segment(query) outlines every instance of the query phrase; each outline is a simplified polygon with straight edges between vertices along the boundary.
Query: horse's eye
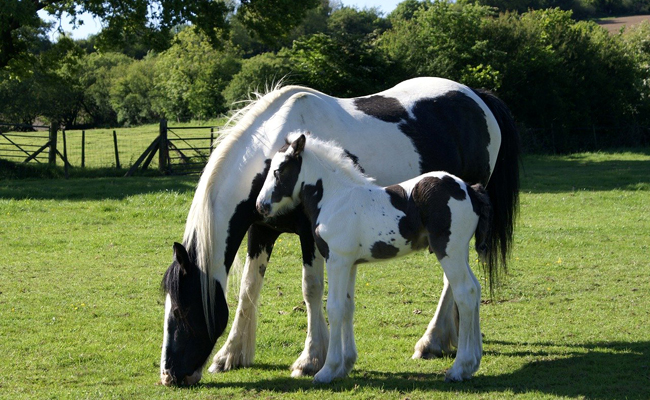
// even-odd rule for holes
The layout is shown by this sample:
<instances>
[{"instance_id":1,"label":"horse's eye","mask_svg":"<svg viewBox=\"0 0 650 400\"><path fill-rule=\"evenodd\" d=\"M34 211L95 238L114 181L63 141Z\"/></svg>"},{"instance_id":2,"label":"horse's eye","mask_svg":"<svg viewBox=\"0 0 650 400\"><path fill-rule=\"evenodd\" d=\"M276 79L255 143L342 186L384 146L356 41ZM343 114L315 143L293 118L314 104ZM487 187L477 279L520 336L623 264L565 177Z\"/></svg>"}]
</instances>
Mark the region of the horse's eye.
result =
<instances>
[{"instance_id":1,"label":"horse's eye","mask_svg":"<svg viewBox=\"0 0 650 400\"><path fill-rule=\"evenodd\" d=\"M279 169L276 169L273 174L274 174L274 178L277 180L281 179L280 178L280 173Z\"/></svg>"}]
</instances>

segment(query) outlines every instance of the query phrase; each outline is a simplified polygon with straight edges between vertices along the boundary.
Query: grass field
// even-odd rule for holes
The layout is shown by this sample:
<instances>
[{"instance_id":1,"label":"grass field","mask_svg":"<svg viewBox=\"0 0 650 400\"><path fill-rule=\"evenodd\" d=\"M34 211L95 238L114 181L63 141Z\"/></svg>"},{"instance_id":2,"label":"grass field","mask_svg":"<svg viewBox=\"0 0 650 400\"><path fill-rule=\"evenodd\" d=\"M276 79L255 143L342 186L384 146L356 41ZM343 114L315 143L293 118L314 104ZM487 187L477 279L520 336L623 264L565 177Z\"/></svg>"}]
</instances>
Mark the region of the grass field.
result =
<instances>
[{"instance_id":1,"label":"grass field","mask_svg":"<svg viewBox=\"0 0 650 400\"><path fill-rule=\"evenodd\" d=\"M349 377L325 386L314 386L309 379L290 379L289 366L302 350L307 318L302 305L298 246L295 237L284 235L276 246L262 293L255 367L217 375L206 374L197 387L176 389L158 386L163 307L158 285L171 258L171 242L180 240L197 177L0 180L0 399L101 398L152 399L292 398L417 399L650 399L650 148L643 151L526 157L520 215L509 273L493 299L485 297L480 311L485 352L479 371L471 381L452 384L444 383L444 372L454 360L410 360L413 348L432 317L442 284L442 273L433 256L422 253L393 262L360 266L357 281L357 310L354 323L360 359Z\"/></svg>"}]
</instances>

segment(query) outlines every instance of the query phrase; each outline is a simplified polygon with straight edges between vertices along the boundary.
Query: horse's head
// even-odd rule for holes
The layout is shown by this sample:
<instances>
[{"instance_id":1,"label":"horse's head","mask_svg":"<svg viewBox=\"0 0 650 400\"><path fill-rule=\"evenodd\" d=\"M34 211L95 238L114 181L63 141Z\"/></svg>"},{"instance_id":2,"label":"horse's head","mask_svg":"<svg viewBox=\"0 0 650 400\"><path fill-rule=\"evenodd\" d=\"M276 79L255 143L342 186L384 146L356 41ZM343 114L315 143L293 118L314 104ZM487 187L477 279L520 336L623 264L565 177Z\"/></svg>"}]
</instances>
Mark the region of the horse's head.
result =
<instances>
[{"instance_id":1,"label":"horse's head","mask_svg":"<svg viewBox=\"0 0 650 400\"><path fill-rule=\"evenodd\" d=\"M289 211L297 205L299 187L298 182L301 171L302 161L302 153L304 149L306 141L305 135L301 134L298 138L289 143L278 151L273 158L271 162L269 172L256 201L256 207L259 213L265 217L272 217L284 211Z\"/></svg>"},{"instance_id":2,"label":"horse's head","mask_svg":"<svg viewBox=\"0 0 650 400\"><path fill-rule=\"evenodd\" d=\"M209 318L212 330L212 335L206 321L201 293L201 272L182 244L174 243L174 260L163 277L162 288L166 296L165 307L164 334L161 359L161 383L167 386L172 385L193 385L201 379L202 369L212 350L218 337L224 331L228 316L228 311L220 284L216 282L217 293L215 293L216 306L213 315Z\"/></svg>"}]
</instances>

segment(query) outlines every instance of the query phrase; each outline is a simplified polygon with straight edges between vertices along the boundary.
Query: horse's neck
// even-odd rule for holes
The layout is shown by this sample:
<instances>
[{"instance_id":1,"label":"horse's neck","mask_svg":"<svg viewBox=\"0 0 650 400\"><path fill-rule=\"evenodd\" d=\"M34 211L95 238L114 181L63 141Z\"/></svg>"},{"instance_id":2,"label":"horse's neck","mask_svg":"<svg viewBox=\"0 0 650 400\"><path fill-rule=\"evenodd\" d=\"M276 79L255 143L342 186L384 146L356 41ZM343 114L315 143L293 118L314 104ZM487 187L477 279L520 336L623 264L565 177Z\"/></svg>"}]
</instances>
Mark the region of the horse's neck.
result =
<instances>
[{"instance_id":1,"label":"horse's neck","mask_svg":"<svg viewBox=\"0 0 650 400\"><path fill-rule=\"evenodd\" d=\"M283 106L289 98L299 92L309 90L298 87L281 89L266 99L259 100L259 104L253 105L235 126L227 130L226 136L215 149L199 182L188 218L184 238L185 243L194 242L199 254L198 264L202 270L225 285L227 271L232 263L233 254L229 247L238 246L251 220L254 214L254 209L246 210L238 207L250 198L254 182L259 182L266 166L266 160L285 143L281 129L269 129L269 126L277 126L275 121L284 119ZM238 226L232 226L232 221L236 221Z\"/></svg>"}]
</instances>

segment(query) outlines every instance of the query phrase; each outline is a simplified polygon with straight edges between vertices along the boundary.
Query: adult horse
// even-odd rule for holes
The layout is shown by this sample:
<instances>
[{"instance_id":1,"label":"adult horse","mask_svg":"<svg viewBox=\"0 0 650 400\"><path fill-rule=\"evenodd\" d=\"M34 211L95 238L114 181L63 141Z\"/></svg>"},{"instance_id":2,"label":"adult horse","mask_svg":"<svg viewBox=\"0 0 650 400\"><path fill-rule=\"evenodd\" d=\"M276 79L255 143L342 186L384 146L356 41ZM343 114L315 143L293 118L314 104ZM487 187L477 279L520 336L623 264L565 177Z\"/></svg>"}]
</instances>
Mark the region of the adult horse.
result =
<instances>
[{"instance_id":1,"label":"adult horse","mask_svg":"<svg viewBox=\"0 0 650 400\"><path fill-rule=\"evenodd\" d=\"M493 95L442 78L416 78L374 95L348 99L335 98L305 87L289 86L270 92L241 111L232 126L225 130L201 177L189 212L182 244L174 244L174 260L162 280L166 296L164 337L161 358L161 380L163 384L193 384L200 380L203 366L227 324L228 312L225 296L228 275L244 236L248 233L248 253L243 273L238 306L228 339L217 353L209 370L214 372L252 365L257 319L256 308L266 268L276 239L283 232L294 232L300 236L303 262L303 294L307 309L308 329L304 351L292 366L292 376L316 374L323 365L328 347L328 331L322 308L324 259L316 248L309 221L302 210L265 222L255 208L255 201L268 172L271 157L283 146L286 135L295 130L310 131L314 137L339 143L361 167L381 185L386 186L429 171L444 170L466 181L485 184L493 207L493 247L500 250L496 257L505 262L511 243L519 189L519 138L513 120L505 104ZM415 347L414 358L427 358L452 353L458 342L458 323L453 294L446 278L436 312L425 333Z\"/></svg>"}]
</instances>

